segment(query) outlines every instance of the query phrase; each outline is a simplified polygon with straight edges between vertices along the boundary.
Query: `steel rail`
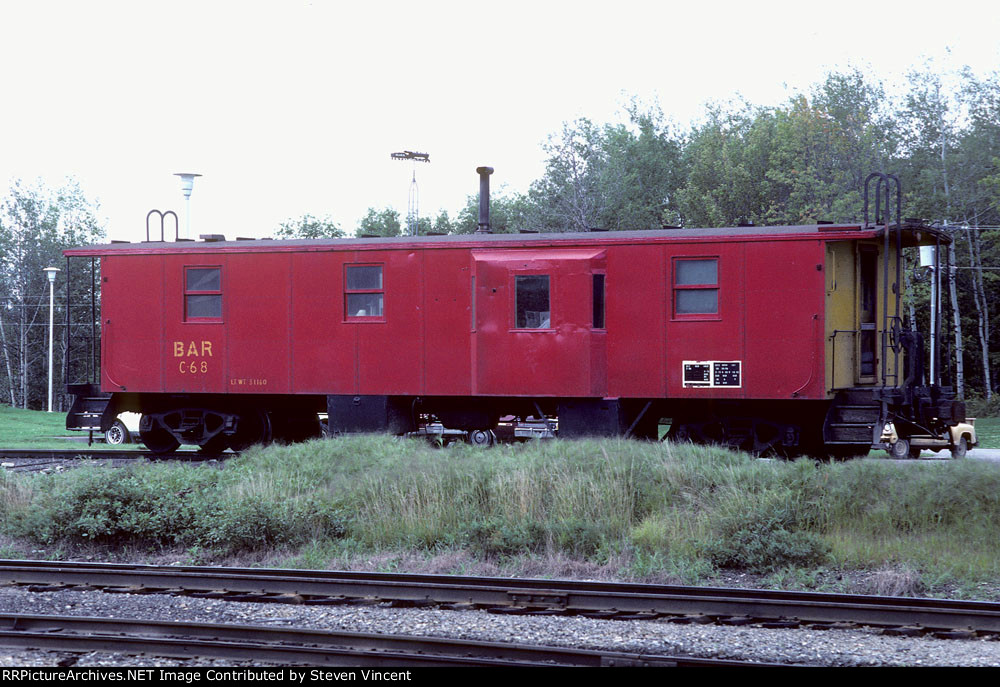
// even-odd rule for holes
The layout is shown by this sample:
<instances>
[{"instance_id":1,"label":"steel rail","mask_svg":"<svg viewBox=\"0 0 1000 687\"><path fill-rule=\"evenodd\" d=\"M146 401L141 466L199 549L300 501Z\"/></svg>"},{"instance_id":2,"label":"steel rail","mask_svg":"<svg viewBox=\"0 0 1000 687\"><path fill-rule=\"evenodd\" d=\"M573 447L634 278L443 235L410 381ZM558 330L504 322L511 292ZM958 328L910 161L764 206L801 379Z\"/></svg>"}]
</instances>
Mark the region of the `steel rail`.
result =
<instances>
[{"instance_id":1,"label":"steel rail","mask_svg":"<svg viewBox=\"0 0 1000 687\"><path fill-rule=\"evenodd\" d=\"M571 613L613 612L621 615L745 617L761 620L795 620L808 623L830 623L847 622L890 627L917 626L932 630L967 630L1000 633L1000 604L992 602L800 592L533 579L519 579L304 570L211 568L188 566L157 566L0 560L0 583L48 585L79 585L145 593L164 591L236 597L241 600L270 600L301 603L337 603L359 598L407 603L456 604L512 610L542 610Z\"/></svg>"},{"instance_id":2,"label":"steel rail","mask_svg":"<svg viewBox=\"0 0 1000 687\"><path fill-rule=\"evenodd\" d=\"M193 656L269 662L279 664L366 667L445 666L517 666L650 667L763 665L730 660L599 651L543 646L444 638L239 625L66 616L0 614L0 646L69 651L95 651L189 658Z\"/></svg>"},{"instance_id":3,"label":"steel rail","mask_svg":"<svg viewBox=\"0 0 1000 687\"><path fill-rule=\"evenodd\" d=\"M132 460L140 459L203 460L216 459L222 457L236 457L238 453L209 454L201 453L196 450L182 450L164 454L157 454L145 449L78 448L66 449L35 449L1 448L0 453L0 459L23 459L50 458L58 460L104 460L109 459Z\"/></svg>"}]
</instances>

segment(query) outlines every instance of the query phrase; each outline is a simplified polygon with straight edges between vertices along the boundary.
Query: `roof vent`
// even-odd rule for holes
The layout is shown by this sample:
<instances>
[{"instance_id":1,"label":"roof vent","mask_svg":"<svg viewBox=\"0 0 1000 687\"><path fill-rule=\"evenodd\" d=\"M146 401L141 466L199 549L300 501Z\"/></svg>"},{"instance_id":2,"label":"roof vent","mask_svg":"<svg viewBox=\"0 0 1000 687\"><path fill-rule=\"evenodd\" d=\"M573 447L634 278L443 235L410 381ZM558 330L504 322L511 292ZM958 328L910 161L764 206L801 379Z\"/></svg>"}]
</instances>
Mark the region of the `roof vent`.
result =
<instances>
[{"instance_id":1,"label":"roof vent","mask_svg":"<svg viewBox=\"0 0 1000 687\"><path fill-rule=\"evenodd\" d=\"M198 237L206 242L222 242L226 240L224 235L220 234L202 234Z\"/></svg>"}]
</instances>

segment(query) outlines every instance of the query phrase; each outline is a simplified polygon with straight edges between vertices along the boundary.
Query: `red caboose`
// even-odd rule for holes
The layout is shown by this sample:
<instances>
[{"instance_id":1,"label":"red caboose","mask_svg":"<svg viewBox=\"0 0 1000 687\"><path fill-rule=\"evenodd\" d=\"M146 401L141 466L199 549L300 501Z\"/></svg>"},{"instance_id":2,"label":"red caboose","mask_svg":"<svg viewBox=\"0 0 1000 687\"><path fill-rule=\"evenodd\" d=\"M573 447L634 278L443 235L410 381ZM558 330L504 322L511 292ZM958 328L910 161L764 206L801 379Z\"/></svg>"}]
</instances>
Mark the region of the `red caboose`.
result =
<instances>
[{"instance_id":1,"label":"red caboose","mask_svg":"<svg viewBox=\"0 0 1000 687\"><path fill-rule=\"evenodd\" d=\"M661 418L671 418L673 436L783 452L866 451L895 416L897 429L914 401L892 395L904 386L933 388L900 372L900 348L882 342L898 318L882 281L898 283L899 267L883 256L932 236L927 227L901 227L810 225L804 226L539 234L499 234L285 241L260 240L123 243L67 250L67 258L100 258L101 289L99 391L89 384L70 387L79 399L67 426L94 428L85 418L97 402L105 428L125 409L143 413L141 437L153 451L168 451L185 442L220 451L274 438L294 439L319 433L317 413L328 412L330 431L414 431L430 420L465 431L493 429L502 416L557 418L560 436L623 434L653 438ZM964 418L950 396L927 392L923 421L943 427Z\"/></svg>"}]
</instances>

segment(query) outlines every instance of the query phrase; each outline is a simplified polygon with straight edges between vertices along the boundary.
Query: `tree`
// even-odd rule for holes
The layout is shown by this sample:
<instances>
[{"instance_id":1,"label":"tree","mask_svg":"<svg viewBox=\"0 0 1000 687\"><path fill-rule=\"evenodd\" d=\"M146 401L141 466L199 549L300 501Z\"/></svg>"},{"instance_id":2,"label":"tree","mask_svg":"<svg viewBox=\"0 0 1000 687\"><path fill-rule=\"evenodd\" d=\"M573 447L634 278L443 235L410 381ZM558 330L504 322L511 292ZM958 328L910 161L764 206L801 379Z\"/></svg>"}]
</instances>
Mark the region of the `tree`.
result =
<instances>
[{"instance_id":1,"label":"tree","mask_svg":"<svg viewBox=\"0 0 1000 687\"><path fill-rule=\"evenodd\" d=\"M532 184L530 194L533 205L533 223L535 227L550 231L586 231L592 227L598 227L606 202L600 187L600 179L604 166L601 130L588 119L582 117L572 124L564 123L560 134L550 136L543 149L549 156L543 177Z\"/></svg>"},{"instance_id":2,"label":"tree","mask_svg":"<svg viewBox=\"0 0 1000 687\"><path fill-rule=\"evenodd\" d=\"M859 220L864 181L871 171L886 171L896 145L892 132L892 117L886 110L881 86L857 70L831 74L808 95L796 95L780 108L760 108L743 101L709 106L705 121L693 130L683 151L689 175L679 192L680 210L686 226L730 226L741 223L766 224L804 224L822 220L849 221Z\"/></svg>"},{"instance_id":3,"label":"tree","mask_svg":"<svg viewBox=\"0 0 1000 687\"><path fill-rule=\"evenodd\" d=\"M0 342L3 346L5 399L23 408L41 407L47 394L47 305L49 286L43 268L63 264L61 251L69 247L96 242L104 236L104 228L97 218L98 206L85 198L78 184L70 179L57 189L46 188L40 181L30 186L19 180L14 182L0 205L0 306L4 315L0 321ZM76 283L68 290L70 302L89 299L90 284ZM61 345L54 363L54 369L61 369L65 352ZM66 307L66 299L61 299L60 310ZM64 318L62 313L55 321L59 325Z\"/></svg>"},{"instance_id":4,"label":"tree","mask_svg":"<svg viewBox=\"0 0 1000 687\"><path fill-rule=\"evenodd\" d=\"M732 226L741 223L764 223L774 215L772 192L768 175L775 135L775 114L770 110L753 108L744 101L725 106L713 105L708 110L706 121L692 132L684 152L687 174L685 184L677 192L679 213L685 226L707 227Z\"/></svg>"},{"instance_id":5,"label":"tree","mask_svg":"<svg viewBox=\"0 0 1000 687\"><path fill-rule=\"evenodd\" d=\"M343 238L345 234L328 216L320 219L307 214L300 218L287 220L281 224L274 234L277 239L308 239L331 238Z\"/></svg>"},{"instance_id":6,"label":"tree","mask_svg":"<svg viewBox=\"0 0 1000 687\"><path fill-rule=\"evenodd\" d=\"M356 232L358 236L369 235L385 237L401 236L400 213L389 206L381 210L369 208L366 215L360 221Z\"/></svg>"},{"instance_id":7,"label":"tree","mask_svg":"<svg viewBox=\"0 0 1000 687\"><path fill-rule=\"evenodd\" d=\"M434 233L441 234L451 234L454 230L454 226L446 210L441 210L441 211L435 220L431 229Z\"/></svg>"},{"instance_id":8,"label":"tree","mask_svg":"<svg viewBox=\"0 0 1000 687\"><path fill-rule=\"evenodd\" d=\"M586 117L564 124L561 133L549 137L543 148L548 155L544 176L531 185L525 207L528 228L549 231L584 231L594 228L618 230L625 229L658 228L663 224L677 222L678 212L675 193L685 178L682 152L683 140L665 120L658 106L646 107L634 99L626 106L627 124L597 126Z\"/></svg>"},{"instance_id":9,"label":"tree","mask_svg":"<svg viewBox=\"0 0 1000 687\"><path fill-rule=\"evenodd\" d=\"M525 195L510 191L502 185L490 193L490 224L492 233L516 233L524 229L529 229L529 201ZM454 234L470 234L478 231L479 215L479 197L477 193L467 196L465 205L451 225Z\"/></svg>"}]
</instances>

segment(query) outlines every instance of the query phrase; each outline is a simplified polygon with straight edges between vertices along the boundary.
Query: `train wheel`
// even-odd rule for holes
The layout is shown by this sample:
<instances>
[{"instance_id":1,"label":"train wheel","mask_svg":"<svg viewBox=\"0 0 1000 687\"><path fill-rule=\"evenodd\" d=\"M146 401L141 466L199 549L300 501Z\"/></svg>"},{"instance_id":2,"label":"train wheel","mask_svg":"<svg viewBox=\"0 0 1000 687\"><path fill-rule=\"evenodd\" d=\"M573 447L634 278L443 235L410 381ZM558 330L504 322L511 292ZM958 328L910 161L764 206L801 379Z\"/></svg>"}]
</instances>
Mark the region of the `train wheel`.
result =
<instances>
[{"instance_id":1,"label":"train wheel","mask_svg":"<svg viewBox=\"0 0 1000 687\"><path fill-rule=\"evenodd\" d=\"M468 432L467 439L470 444L477 446L482 446L486 447L494 445L497 441L495 433L491 430L473 430Z\"/></svg>"},{"instance_id":2,"label":"train wheel","mask_svg":"<svg viewBox=\"0 0 1000 687\"><path fill-rule=\"evenodd\" d=\"M167 430L158 426L156 426L151 429L140 432L140 437L142 441L151 452L158 454L169 453L176 450L180 446L180 442Z\"/></svg>"},{"instance_id":3,"label":"train wheel","mask_svg":"<svg viewBox=\"0 0 1000 687\"><path fill-rule=\"evenodd\" d=\"M255 444L270 442L272 437L271 426L267 413L255 410L240 415L238 421L236 432L229 439L229 447L238 452L245 450Z\"/></svg>"}]
</instances>

